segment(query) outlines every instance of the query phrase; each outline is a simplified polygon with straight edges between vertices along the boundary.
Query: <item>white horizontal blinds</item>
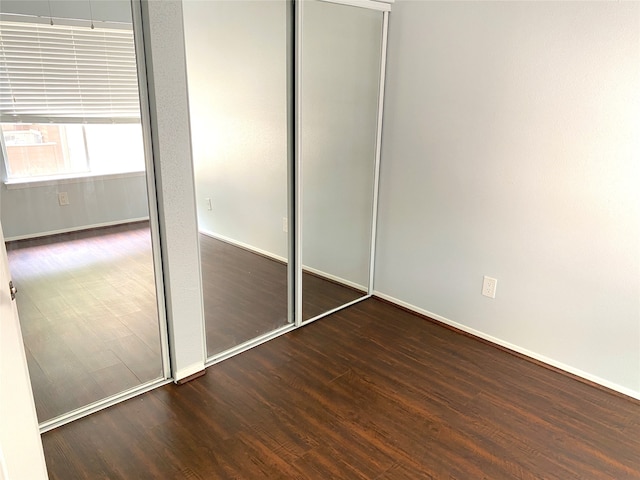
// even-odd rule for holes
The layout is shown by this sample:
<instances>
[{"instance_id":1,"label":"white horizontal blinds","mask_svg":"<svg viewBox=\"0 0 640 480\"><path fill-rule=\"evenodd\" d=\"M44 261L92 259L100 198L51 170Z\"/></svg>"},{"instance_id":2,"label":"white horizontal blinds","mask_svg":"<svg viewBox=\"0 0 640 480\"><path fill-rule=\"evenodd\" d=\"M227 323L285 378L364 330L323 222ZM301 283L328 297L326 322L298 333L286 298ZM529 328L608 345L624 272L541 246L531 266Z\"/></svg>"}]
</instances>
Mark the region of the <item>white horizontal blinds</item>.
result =
<instances>
[{"instance_id":1,"label":"white horizontal blinds","mask_svg":"<svg viewBox=\"0 0 640 480\"><path fill-rule=\"evenodd\" d=\"M54 122L58 123L139 122L140 117L136 65L133 35L131 30L111 29L0 21L0 114L2 122Z\"/></svg>"}]
</instances>

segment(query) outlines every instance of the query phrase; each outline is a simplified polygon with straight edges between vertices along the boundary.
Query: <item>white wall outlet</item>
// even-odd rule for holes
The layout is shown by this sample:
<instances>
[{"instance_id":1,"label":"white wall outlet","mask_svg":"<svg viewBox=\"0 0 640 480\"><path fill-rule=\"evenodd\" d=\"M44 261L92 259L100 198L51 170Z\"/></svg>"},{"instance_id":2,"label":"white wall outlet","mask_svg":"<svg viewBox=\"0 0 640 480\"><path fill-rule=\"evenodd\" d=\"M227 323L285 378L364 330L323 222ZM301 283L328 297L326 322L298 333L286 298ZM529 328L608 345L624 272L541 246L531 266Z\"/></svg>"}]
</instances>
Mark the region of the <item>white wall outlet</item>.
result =
<instances>
[{"instance_id":1,"label":"white wall outlet","mask_svg":"<svg viewBox=\"0 0 640 480\"><path fill-rule=\"evenodd\" d=\"M58 195L58 201L60 206L64 206L69 205L69 201L68 194L67 192L59 192Z\"/></svg>"},{"instance_id":2,"label":"white wall outlet","mask_svg":"<svg viewBox=\"0 0 640 480\"><path fill-rule=\"evenodd\" d=\"M287 217L283 217L282 220L282 228L283 232L287 233L288 231L288 219Z\"/></svg>"},{"instance_id":3,"label":"white wall outlet","mask_svg":"<svg viewBox=\"0 0 640 480\"><path fill-rule=\"evenodd\" d=\"M212 203L211 198L206 198L206 200L207 210L211 211L212 209Z\"/></svg>"},{"instance_id":4,"label":"white wall outlet","mask_svg":"<svg viewBox=\"0 0 640 480\"><path fill-rule=\"evenodd\" d=\"M491 298L495 298L496 292L497 283L497 279L486 276L484 276L483 279L482 291L482 295Z\"/></svg>"}]
</instances>

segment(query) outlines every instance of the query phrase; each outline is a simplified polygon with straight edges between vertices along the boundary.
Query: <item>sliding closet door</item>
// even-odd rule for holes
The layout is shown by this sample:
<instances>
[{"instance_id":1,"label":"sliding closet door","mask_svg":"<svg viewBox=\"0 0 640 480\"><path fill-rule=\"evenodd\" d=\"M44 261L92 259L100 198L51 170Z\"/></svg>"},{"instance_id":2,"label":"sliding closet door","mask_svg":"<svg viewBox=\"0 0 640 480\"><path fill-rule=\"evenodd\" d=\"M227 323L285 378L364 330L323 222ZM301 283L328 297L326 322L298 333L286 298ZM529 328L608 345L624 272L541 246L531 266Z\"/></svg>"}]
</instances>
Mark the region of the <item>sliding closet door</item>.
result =
<instances>
[{"instance_id":1,"label":"sliding closet door","mask_svg":"<svg viewBox=\"0 0 640 480\"><path fill-rule=\"evenodd\" d=\"M309 0L300 3L301 12L298 17L301 26L300 43L299 126L299 163L301 223L302 321L309 320L370 294L370 273L375 212L378 128L383 41L384 14L380 3L374 2L367 8L329 2Z\"/></svg>"},{"instance_id":2,"label":"sliding closet door","mask_svg":"<svg viewBox=\"0 0 640 480\"><path fill-rule=\"evenodd\" d=\"M148 176L140 111L136 59L130 4L115 1L108 9L98 9L91 19L82 2L54 3L43 12L18 10L29 2L6 2L0 24L0 97L2 160L1 218L6 238L10 270L18 291L17 302L39 422L49 424L122 392L136 390L164 378L160 320L163 301L159 298L154 247L149 218L156 200L149 201Z\"/></svg>"},{"instance_id":3,"label":"sliding closet door","mask_svg":"<svg viewBox=\"0 0 640 480\"><path fill-rule=\"evenodd\" d=\"M289 5L285 0L263 1L199 1L187 0L183 3L193 155L199 227L207 345L208 356L214 357L289 325L288 290L289 223L288 186L289 139L288 126L288 33Z\"/></svg>"}]
</instances>

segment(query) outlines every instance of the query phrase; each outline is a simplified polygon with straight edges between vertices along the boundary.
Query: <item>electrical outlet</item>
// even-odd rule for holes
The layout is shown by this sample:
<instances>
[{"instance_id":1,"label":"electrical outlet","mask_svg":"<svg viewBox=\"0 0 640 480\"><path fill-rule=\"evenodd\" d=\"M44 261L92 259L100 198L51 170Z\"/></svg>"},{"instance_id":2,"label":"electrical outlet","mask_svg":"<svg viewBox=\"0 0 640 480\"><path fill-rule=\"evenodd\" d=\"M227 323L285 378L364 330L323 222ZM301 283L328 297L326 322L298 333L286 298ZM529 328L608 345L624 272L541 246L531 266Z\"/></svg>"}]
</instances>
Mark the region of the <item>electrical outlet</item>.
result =
<instances>
[{"instance_id":1,"label":"electrical outlet","mask_svg":"<svg viewBox=\"0 0 640 480\"><path fill-rule=\"evenodd\" d=\"M496 292L497 283L497 279L486 276L484 276L483 279L482 291L482 295L491 298L495 298Z\"/></svg>"},{"instance_id":2,"label":"electrical outlet","mask_svg":"<svg viewBox=\"0 0 640 480\"><path fill-rule=\"evenodd\" d=\"M58 201L60 206L65 206L69 205L69 201L68 194L67 192L59 192L58 195Z\"/></svg>"},{"instance_id":3,"label":"electrical outlet","mask_svg":"<svg viewBox=\"0 0 640 480\"><path fill-rule=\"evenodd\" d=\"M206 198L206 200L207 210L211 211L212 209L212 203L211 198Z\"/></svg>"},{"instance_id":4,"label":"electrical outlet","mask_svg":"<svg viewBox=\"0 0 640 480\"><path fill-rule=\"evenodd\" d=\"M283 217L282 220L282 226L283 232L287 233L288 231L288 219L287 217Z\"/></svg>"}]
</instances>

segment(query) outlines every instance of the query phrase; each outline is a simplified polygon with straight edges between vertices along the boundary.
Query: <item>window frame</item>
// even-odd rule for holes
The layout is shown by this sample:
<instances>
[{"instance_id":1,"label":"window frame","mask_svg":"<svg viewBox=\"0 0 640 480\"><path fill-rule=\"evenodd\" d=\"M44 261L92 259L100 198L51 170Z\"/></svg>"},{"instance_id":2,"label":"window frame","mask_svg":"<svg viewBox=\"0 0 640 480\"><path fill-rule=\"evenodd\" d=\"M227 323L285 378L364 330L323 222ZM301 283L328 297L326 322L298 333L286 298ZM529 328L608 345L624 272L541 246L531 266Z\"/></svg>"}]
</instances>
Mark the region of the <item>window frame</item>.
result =
<instances>
[{"instance_id":1,"label":"window frame","mask_svg":"<svg viewBox=\"0 0 640 480\"><path fill-rule=\"evenodd\" d=\"M56 18L54 26L60 30L72 32L79 31L90 36L95 33L104 37L110 31L119 38L117 31L127 31L124 36L127 40L125 57L128 64L124 69L132 80L125 86L128 96L129 105L133 105L135 99L135 109L130 108L119 111L116 116L106 116L90 109L80 112L76 109L74 115L66 116L49 112L43 109L35 113L19 113L0 109L0 131L4 124L26 123L33 124L49 123L62 125L79 123L83 124L138 124L141 129L140 99L135 42L132 23L116 22L89 22L81 20ZM24 188L29 185L41 185L94 180L100 178L113 178L144 175L146 168L144 162L140 169L113 172L92 171L91 158L87 158L88 171L80 172L66 172L47 175L37 175L10 177L9 160L3 132L0 132L0 180L9 188ZM22 29L22 25L15 27L18 23L24 24L24 30L35 29L46 29L54 20L47 18L0 13L0 22L9 22L14 28ZM0 71L0 77L9 82L14 74L5 62L4 49L0 53L0 66L7 67ZM77 53L64 50L61 55L75 57ZM44 54L35 55L35 64L42 60ZM112 90L112 86L107 78L107 96ZM101 101L102 93L91 95ZM46 89L43 85L37 84L35 88ZM63 90L69 95L69 91L63 86ZM111 59L107 58L104 62L109 63ZM18 64L23 59L18 56ZM114 87L119 87L117 79ZM47 77L41 83L46 84ZM0 50L3 48L0 39ZM103 106L109 102L102 102ZM4 107L8 106L6 101Z\"/></svg>"}]
</instances>

